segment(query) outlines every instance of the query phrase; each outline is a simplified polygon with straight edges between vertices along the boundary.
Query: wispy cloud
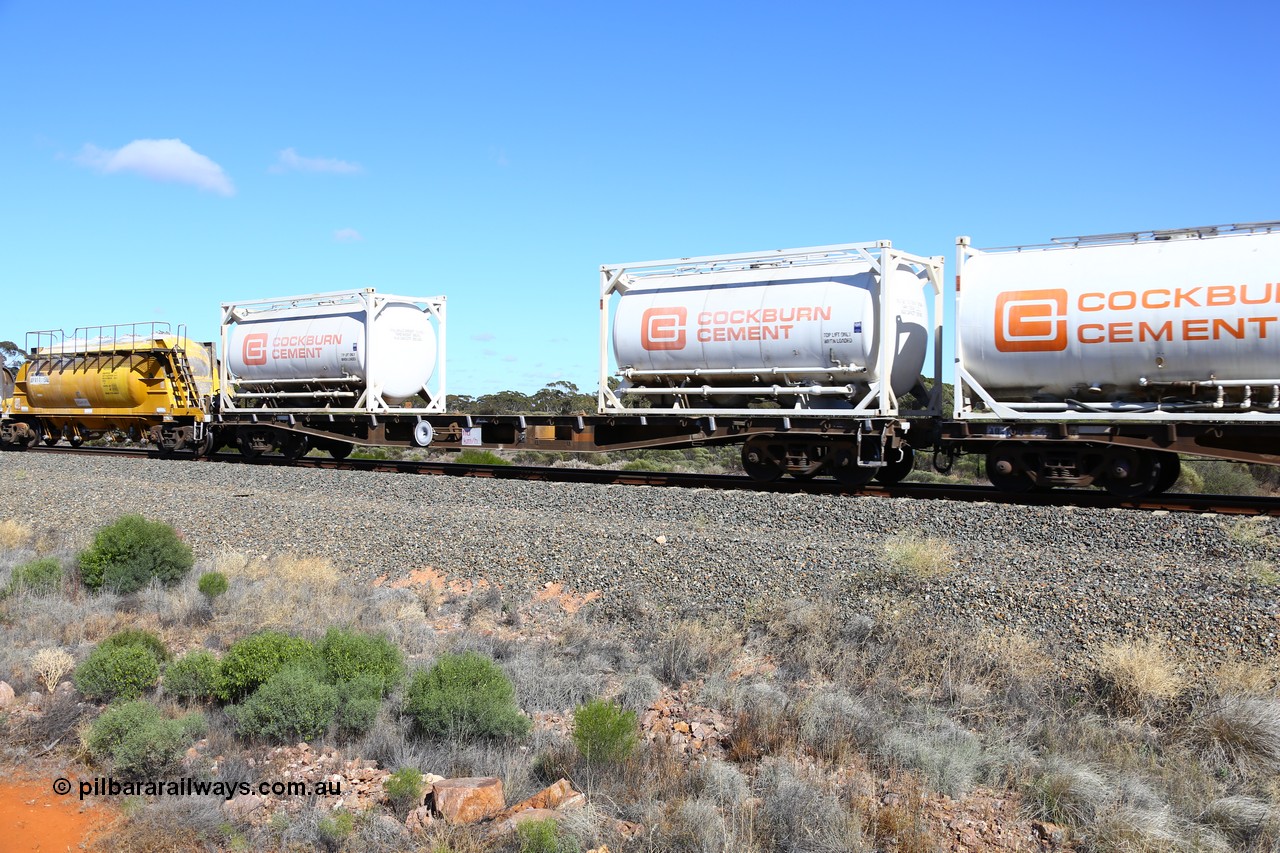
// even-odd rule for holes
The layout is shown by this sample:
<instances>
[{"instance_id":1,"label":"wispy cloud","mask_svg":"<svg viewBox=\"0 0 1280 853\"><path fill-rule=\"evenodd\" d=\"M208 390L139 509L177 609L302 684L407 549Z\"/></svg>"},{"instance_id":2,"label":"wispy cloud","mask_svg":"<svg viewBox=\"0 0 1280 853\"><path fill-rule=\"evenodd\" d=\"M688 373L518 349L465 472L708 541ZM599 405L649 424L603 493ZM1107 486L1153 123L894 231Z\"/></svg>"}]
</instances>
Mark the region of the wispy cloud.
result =
<instances>
[{"instance_id":1,"label":"wispy cloud","mask_svg":"<svg viewBox=\"0 0 1280 853\"><path fill-rule=\"evenodd\" d=\"M515 362L518 358L514 355L506 355L502 357L502 361L510 363L511 362Z\"/></svg>"},{"instance_id":2,"label":"wispy cloud","mask_svg":"<svg viewBox=\"0 0 1280 853\"><path fill-rule=\"evenodd\" d=\"M132 172L155 181L181 183L226 196L235 195L235 189L221 166L206 156L197 152L179 139L143 139L135 140L118 149L103 149L91 144L85 144L74 160L78 164L106 174Z\"/></svg>"},{"instance_id":3,"label":"wispy cloud","mask_svg":"<svg viewBox=\"0 0 1280 853\"><path fill-rule=\"evenodd\" d=\"M336 241L346 243L364 241L363 235L354 228L343 228L335 231L333 236Z\"/></svg>"},{"instance_id":4,"label":"wispy cloud","mask_svg":"<svg viewBox=\"0 0 1280 853\"><path fill-rule=\"evenodd\" d=\"M360 164L333 158L300 156L293 147L279 151L277 162L268 169L273 173L282 173L292 171L314 172L336 174L358 174L364 171Z\"/></svg>"},{"instance_id":5,"label":"wispy cloud","mask_svg":"<svg viewBox=\"0 0 1280 853\"><path fill-rule=\"evenodd\" d=\"M495 336L492 332L482 332L471 335L471 340L481 342L485 342L494 340Z\"/></svg>"}]
</instances>

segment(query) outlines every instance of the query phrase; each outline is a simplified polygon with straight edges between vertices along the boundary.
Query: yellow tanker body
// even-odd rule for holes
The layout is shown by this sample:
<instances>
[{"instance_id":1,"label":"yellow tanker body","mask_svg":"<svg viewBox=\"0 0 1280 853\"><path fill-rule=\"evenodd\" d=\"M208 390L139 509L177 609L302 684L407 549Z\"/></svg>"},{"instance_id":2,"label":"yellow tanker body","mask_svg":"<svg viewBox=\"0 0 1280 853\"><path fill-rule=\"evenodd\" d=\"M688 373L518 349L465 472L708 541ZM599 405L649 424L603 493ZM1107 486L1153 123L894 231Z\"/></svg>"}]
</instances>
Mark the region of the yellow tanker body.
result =
<instances>
[{"instance_id":1,"label":"yellow tanker body","mask_svg":"<svg viewBox=\"0 0 1280 853\"><path fill-rule=\"evenodd\" d=\"M193 341L181 329L174 335L167 324L147 323L77 329L70 337L59 331L29 333L28 359L19 369L5 420L0 425L0 442L23 448L42 440L50 446L65 438L74 446L107 433L116 432L153 443L163 452L192 447L197 453L208 451L212 435L207 426L218 387L213 344Z\"/></svg>"}]
</instances>

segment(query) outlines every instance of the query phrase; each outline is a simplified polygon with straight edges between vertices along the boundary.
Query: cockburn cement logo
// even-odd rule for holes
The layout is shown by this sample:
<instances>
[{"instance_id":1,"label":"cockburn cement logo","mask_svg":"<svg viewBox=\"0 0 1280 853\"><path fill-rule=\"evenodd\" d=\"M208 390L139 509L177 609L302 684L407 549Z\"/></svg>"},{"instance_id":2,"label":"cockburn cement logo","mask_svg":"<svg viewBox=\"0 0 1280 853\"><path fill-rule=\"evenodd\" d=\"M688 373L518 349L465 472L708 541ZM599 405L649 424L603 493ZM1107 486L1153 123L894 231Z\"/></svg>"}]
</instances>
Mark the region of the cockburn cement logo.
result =
<instances>
[{"instance_id":1,"label":"cockburn cement logo","mask_svg":"<svg viewBox=\"0 0 1280 853\"><path fill-rule=\"evenodd\" d=\"M1069 295L1065 289L1050 289L1007 291L998 294L995 304L994 329L996 351L1014 353L1065 351L1071 343L1083 345L1234 340L1264 340L1280 331L1280 315L1276 315L1280 297L1280 283L1183 286L1158 287L1145 290L1117 290Z\"/></svg>"},{"instance_id":2,"label":"cockburn cement logo","mask_svg":"<svg viewBox=\"0 0 1280 853\"><path fill-rule=\"evenodd\" d=\"M996 317L995 332L997 350L1003 352L1035 352L1064 351L1067 346L1067 292L1063 289L1037 290L1005 292L998 296L995 309Z\"/></svg>"},{"instance_id":3,"label":"cockburn cement logo","mask_svg":"<svg viewBox=\"0 0 1280 853\"><path fill-rule=\"evenodd\" d=\"M788 340L797 323L811 321L830 321L832 314L831 306L791 306L701 311L694 316L694 336L698 343L748 341ZM641 346L648 351L680 350L685 348L688 338L687 330L689 311L684 305L646 308L641 318Z\"/></svg>"},{"instance_id":4,"label":"cockburn cement logo","mask_svg":"<svg viewBox=\"0 0 1280 853\"><path fill-rule=\"evenodd\" d=\"M342 345L342 334L277 335L269 341L268 333L252 333L245 335L242 345L242 355L244 364L248 366L266 365L269 355L272 360L312 359L319 358L324 347Z\"/></svg>"},{"instance_id":5,"label":"cockburn cement logo","mask_svg":"<svg viewBox=\"0 0 1280 853\"><path fill-rule=\"evenodd\" d=\"M267 360L267 333L255 333L244 336L242 353L244 364L248 366L264 365Z\"/></svg>"},{"instance_id":6,"label":"cockburn cement logo","mask_svg":"<svg viewBox=\"0 0 1280 853\"><path fill-rule=\"evenodd\" d=\"M655 307L645 310L642 316L641 346L648 351L678 350L685 348L687 339L685 327L687 319L687 309L683 307Z\"/></svg>"}]
</instances>

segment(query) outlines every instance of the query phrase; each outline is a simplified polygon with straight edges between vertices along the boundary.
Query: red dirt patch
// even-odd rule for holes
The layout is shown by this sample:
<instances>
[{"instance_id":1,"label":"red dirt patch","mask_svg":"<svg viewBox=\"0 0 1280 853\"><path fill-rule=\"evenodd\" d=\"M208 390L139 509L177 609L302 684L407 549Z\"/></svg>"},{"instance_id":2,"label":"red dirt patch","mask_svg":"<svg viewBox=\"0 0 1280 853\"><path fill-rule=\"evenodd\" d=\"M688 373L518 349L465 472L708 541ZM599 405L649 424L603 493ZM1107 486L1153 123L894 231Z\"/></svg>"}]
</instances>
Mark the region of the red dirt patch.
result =
<instances>
[{"instance_id":1,"label":"red dirt patch","mask_svg":"<svg viewBox=\"0 0 1280 853\"><path fill-rule=\"evenodd\" d=\"M112 817L109 808L78 799L75 779L70 794L61 797L52 792L52 779L18 780L0 783L0 852L7 853L89 850L91 837Z\"/></svg>"}]
</instances>

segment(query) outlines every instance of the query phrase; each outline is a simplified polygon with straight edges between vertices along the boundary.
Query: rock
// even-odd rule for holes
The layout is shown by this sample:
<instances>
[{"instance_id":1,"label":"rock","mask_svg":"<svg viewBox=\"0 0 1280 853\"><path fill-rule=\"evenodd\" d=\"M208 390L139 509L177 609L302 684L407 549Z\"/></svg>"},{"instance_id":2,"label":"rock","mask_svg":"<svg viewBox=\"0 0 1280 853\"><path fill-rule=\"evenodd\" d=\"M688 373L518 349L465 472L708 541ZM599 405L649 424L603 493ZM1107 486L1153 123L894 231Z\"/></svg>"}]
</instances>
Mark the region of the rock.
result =
<instances>
[{"instance_id":1,"label":"rock","mask_svg":"<svg viewBox=\"0 0 1280 853\"><path fill-rule=\"evenodd\" d=\"M7 708L15 701L15 694L13 688L6 681L0 681L0 708Z\"/></svg>"},{"instance_id":2,"label":"rock","mask_svg":"<svg viewBox=\"0 0 1280 853\"><path fill-rule=\"evenodd\" d=\"M465 777L454 779L447 779L432 785L435 813L451 824L469 824L488 818L502 811L505 803L501 779L494 777Z\"/></svg>"},{"instance_id":3,"label":"rock","mask_svg":"<svg viewBox=\"0 0 1280 853\"><path fill-rule=\"evenodd\" d=\"M492 831L496 834L504 834L515 831L518 826L527 822L560 818L560 814L556 810L540 808L531 808L519 811L503 819L495 821Z\"/></svg>"},{"instance_id":4,"label":"rock","mask_svg":"<svg viewBox=\"0 0 1280 853\"><path fill-rule=\"evenodd\" d=\"M223 808L228 817L234 820L244 819L264 805L264 799L254 794L241 794L224 803Z\"/></svg>"},{"instance_id":5,"label":"rock","mask_svg":"<svg viewBox=\"0 0 1280 853\"><path fill-rule=\"evenodd\" d=\"M526 799L504 810L496 817L499 821L526 810L548 810L558 808L568 800L579 795L572 787L567 779L562 778L548 787Z\"/></svg>"},{"instance_id":6,"label":"rock","mask_svg":"<svg viewBox=\"0 0 1280 853\"><path fill-rule=\"evenodd\" d=\"M408 813L405 824L407 829L411 832L420 832L425 831L434 824L435 819L429 806L421 806L414 809Z\"/></svg>"},{"instance_id":7,"label":"rock","mask_svg":"<svg viewBox=\"0 0 1280 853\"><path fill-rule=\"evenodd\" d=\"M1032 829L1036 836L1050 843L1055 846L1062 844L1065 840L1065 830L1056 824L1046 821L1041 821L1037 820L1032 822Z\"/></svg>"}]
</instances>

